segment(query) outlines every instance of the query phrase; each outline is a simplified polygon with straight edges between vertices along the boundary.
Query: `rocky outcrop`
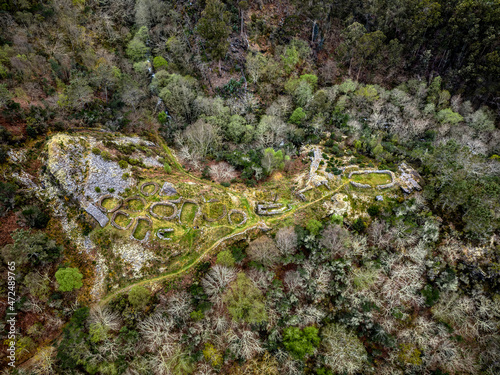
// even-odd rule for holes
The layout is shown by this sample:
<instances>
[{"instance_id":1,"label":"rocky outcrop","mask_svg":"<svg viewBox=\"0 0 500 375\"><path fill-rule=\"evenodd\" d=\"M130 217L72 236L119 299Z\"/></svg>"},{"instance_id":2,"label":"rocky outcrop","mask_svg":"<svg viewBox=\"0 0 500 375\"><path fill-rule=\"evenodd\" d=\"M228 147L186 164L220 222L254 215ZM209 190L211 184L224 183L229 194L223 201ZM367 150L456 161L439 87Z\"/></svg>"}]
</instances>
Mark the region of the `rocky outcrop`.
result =
<instances>
[{"instance_id":1,"label":"rocky outcrop","mask_svg":"<svg viewBox=\"0 0 500 375\"><path fill-rule=\"evenodd\" d=\"M398 168L401 174L399 178L399 183L402 190L407 194L409 194L415 190L419 191L423 189L419 183L422 181L422 177L415 170L404 163L402 163Z\"/></svg>"},{"instance_id":2,"label":"rocky outcrop","mask_svg":"<svg viewBox=\"0 0 500 375\"><path fill-rule=\"evenodd\" d=\"M107 224L109 220L107 216L94 205L93 204L89 204L85 209L85 211L91 215L99 224L101 227L105 227Z\"/></svg>"},{"instance_id":3,"label":"rocky outcrop","mask_svg":"<svg viewBox=\"0 0 500 375\"><path fill-rule=\"evenodd\" d=\"M174 196L178 194L177 190L175 189L174 185L168 182L165 182L160 190L159 195L162 196Z\"/></svg>"}]
</instances>

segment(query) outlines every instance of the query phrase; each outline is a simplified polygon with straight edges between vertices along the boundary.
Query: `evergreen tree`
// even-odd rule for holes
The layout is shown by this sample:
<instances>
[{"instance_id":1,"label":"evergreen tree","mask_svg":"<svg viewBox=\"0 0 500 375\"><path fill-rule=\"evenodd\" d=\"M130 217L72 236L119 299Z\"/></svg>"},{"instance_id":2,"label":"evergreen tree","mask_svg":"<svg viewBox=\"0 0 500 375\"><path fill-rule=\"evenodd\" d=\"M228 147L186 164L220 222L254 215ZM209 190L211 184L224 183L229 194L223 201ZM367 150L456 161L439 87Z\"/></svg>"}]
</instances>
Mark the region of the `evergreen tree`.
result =
<instances>
[{"instance_id":1,"label":"evergreen tree","mask_svg":"<svg viewBox=\"0 0 500 375\"><path fill-rule=\"evenodd\" d=\"M205 46L214 59L218 59L219 63L219 74L221 74L221 60L226 54L229 44L227 39L230 33L230 14L226 10L226 6L219 0L209 0L197 25L197 30L199 34L205 41Z\"/></svg>"}]
</instances>

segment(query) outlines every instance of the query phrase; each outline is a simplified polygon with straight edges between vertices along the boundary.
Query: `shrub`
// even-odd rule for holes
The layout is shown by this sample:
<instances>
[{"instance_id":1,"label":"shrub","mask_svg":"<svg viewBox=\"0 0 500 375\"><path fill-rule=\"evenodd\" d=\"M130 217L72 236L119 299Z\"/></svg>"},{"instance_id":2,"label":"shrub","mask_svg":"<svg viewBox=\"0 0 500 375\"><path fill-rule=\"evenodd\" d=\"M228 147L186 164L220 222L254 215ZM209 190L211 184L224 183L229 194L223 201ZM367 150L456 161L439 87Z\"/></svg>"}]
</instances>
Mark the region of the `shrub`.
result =
<instances>
[{"instance_id":1,"label":"shrub","mask_svg":"<svg viewBox=\"0 0 500 375\"><path fill-rule=\"evenodd\" d=\"M322 227L322 223L319 221L314 219L310 219L306 225L307 230L312 234L316 236L317 235L318 235Z\"/></svg>"},{"instance_id":2,"label":"shrub","mask_svg":"<svg viewBox=\"0 0 500 375\"><path fill-rule=\"evenodd\" d=\"M77 268L60 268L55 274L56 279L59 285L59 290L64 292L68 291L72 291L72 290L81 288L83 285L82 280L83 276Z\"/></svg>"},{"instance_id":3,"label":"shrub","mask_svg":"<svg viewBox=\"0 0 500 375\"><path fill-rule=\"evenodd\" d=\"M95 187L95 192L100 193L101 191L100 187Z\"/></svg>"},{"instance_id":4,"label":"shrub","mask_svg":"<svg viewBox=\"0 0 500 375\"><path fill-rule=\"evenodd\" d=\"M305 111L300 107L297 107L292 114L289 119L290 122L297 125L301 125L299 124L305 119L306 115Z\"/></svg>"},{"instance_id":5,"label":"shrub","mask_svg":"<svg viewBox=\"0 0 500 375\"><path fill-rule=\"evenodd\" d=\"M424 298L425 298L425 302L428 306L432 306L439 300L440 294L438 289L431 286L431 285L427 285L422 289L421 293Z\"/></svg>"},{"instance_id":6,"label":"shrub","mask_svg":"<svg viewBox=\"0 0 500 375\"><path fill-rule=\"evenodd\" d=\"M122 169L124 169L128 167L128 162L125 160L120 160L118 163L119 167Z\"/></svg>"},{"instance_id":7,"label":"shrub","mask_svg":"<svg viewBox=\"0 0 500 375\"><path fill-rule=\"evenodd\" d=\"M410 365L418 366L422 364L421 351L413 344L400 344L400 351L398 355L398 359L405 365L409 364Z\"/></svg>"},{"instance_id":8,"label":"shrub","mask_svg":"<svg viewBox=\"0 0 500 375\"><path fill-rule=\"evenodd\" d=\"M96 155L100 155L101 154L101 150L99 148L95 147L93 148L92 149L92 153Z\"/></svg>"},{"instance_id":9,"label":"shrub","mask_svg":"<svg viewBox=\"0 0 500 375\"><path fill-rule=\"evenodd\" d=\"M221 186L226 187L230 187L231 183L229 182L221 182L221 184L220 182Z\"/></svg>"},{"instance_id":10,"label":"shrub","mask_svg":"<svg viewBox=\"0 0 500 375\"><path fill-rule=\"evenodd\" d=\"M13 232L12 237L14 241L14 244L8 244L3 247L1 252L4 262L15 261L18 268L29 263L35 266L41 264L47 264L59 258L61 250L56 244L55 241L51 240L44 232L33 232L26 230L18 229Z\"/></svg>"},{"instance_id":11,"label":"shrub","mask_svg":"<svg viewBox=\"0 0 500 375\"><path fill-rule=\"evenodd\" d=\"M128 300L131 305L135 308L140 309L142 309L146 307L150 300L150 293L145 287L138 285L136 285L129 291L128 296Z\"/></svg>"},{"instance_id":12,"label":"shrub","mask_svg":"<svg viewBox=\"0 0 500 375\"><path fill-rule=\"evenodd\" d=\"M161 56L155 56L153 60L153 65L156 70L165 69L168 67L168 63L165 58L164 58Z\"/></svg>"},{"instance_id":13,"label":"shrub","mask_svg":"<svg viewBox=\"0 0 500 375\"><path fill-rule=\"evenodd\" d=\"M283 339L283 343L285 347L291 354L295 359L303 360L307 354L308 355L312 354L317 346L319 345L320 339L318 335L318 329L313 326L306 327L302 330L297 327L289 327L284 330Z\"/></svg>"},{"instance_id":14,"label":"shrub","mask_svg":"<svg viewBox=\"0 0 500 375\"><path fill-rule=\"evenodd\" d=\"M219 352L211 343L206 343L203 351L203 355L206 361L208 361L213 367L217 367L221 366L223 362L223 358L221 354Z\"/></svg>"},{"instance_id":15,"label":"shrub","mask_svg":"<svg viewBox=\"0 0 500 375\"><path fill-rule=\"evenodd\" d=\"M173 171L172 170L171 166L167 163L164 164L164 169L167 174L169 174Z\"/></svg>"},{"instance_id":16,"label":"shrub","mask_svg":"<svg viewBox=\"0 0 500 375\"><path fill-rule=\"evenodd\" d=\"M111 154L107 151L102 151L101 153L101 157L106 161L112 160L111 159Z\"/></svg>"},{"instance_id":17,"label":"shrub","mask_svg":"<svg viewBox=\"0 0 500 375\"><path fill-rule=\"evenodd\" d=\"M380 207L375 205L372 205L368 207L367 212L371 217L375 217L379 215L380 211Z\"/></svg>"},{"instance_id":18,"label":"shrub","mask_svg":"<svg viewBox=\"0 0 500 375\"><path fill-rule=\"evenodd\" d=\"M364 232L366 228L366 225L362 218L358 218L353 224L352 228L357 232L360 233Z\"/></svg>"},{"instance_id":19,"label":"shrub","mask_svg":"<svg viewBox=\"0 0 500 375\"><path fill-rule=\"evenodd\" d=\"M22 214L27 223L30 227L37 228L41 229L46 227L50 217L37 206L28 206L23 208Z\"/></svg>"},{"instance_id":20,"label":"shrub","mask_svg":"<svg viewBox=\"0 0 500 375\"><path fill-rule=\"evenodd\" d=\"M436 116L439 122L444 123L448 123L452 125L456 125L464 120L462 116L459 113L453 112L449 107L438 112Z\"/></svg>"},{"instance_id":21,"label":"shrub","mask_svg":"<svg viewBox=\"0 0 500 375\"><path fill-rule=\"evenodd\" d=\"M235 264L235 259L232 254L230 250L225 250L220 252L217 256L217 264L219 264L228 267L233 267Z\"/></svg>"},{"instance_id":22,"label":"shrub","mask_svg":"<svg viewBox=\"0 0 500 375\"><path fill-rule=\"evenodd\" d=\"M227 305L227 309L233 318L238 321L244 321L251 324L252 323L258 324L267 321L267 315L264 302L264 297L262 293L255 285L252 280L247 277L242 271L237 276L237 280L234 281L227 293L224 297L224 301Z\"/></svg>"}]
</instances>

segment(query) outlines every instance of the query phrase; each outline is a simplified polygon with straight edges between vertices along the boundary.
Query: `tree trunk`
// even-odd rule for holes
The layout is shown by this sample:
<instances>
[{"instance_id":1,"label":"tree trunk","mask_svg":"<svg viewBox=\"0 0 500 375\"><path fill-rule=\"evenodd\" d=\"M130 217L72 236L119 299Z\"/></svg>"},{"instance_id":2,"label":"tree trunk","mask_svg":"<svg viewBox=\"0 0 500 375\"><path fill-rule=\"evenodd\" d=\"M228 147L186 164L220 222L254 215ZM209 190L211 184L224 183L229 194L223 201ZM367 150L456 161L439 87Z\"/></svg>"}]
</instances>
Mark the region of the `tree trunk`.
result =
<instances>
[{"instance_id":1,"label":"tree trunk","mask_svg":"<svg viewBox=\"0 0 500 375\"><path fill-rule=\"evenodd\" d=\"M219 70L219 76L221 76L222 75L221 70L221 59L219 58L218 68Z\"/></svg>"}]
</instances>

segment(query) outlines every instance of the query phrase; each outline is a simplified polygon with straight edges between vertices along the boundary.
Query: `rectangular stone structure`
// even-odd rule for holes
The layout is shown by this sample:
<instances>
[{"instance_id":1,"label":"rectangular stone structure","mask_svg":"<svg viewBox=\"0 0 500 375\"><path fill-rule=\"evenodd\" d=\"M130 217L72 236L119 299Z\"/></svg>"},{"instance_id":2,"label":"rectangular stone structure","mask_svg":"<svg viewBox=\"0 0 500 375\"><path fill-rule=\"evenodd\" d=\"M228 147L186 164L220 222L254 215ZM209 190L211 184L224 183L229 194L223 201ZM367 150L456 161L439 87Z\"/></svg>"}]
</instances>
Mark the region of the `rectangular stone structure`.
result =
<instances>
[{"instance_id":1,"label":"rectangular stone structure","mask_svg":"<svg viewBox=\"0 0 500 375\"><path fill-rule=\"evenodd\" d=\"M94 205L91 203L85 209L85 211L91 215L100 225L102 227L106 226L109 220L107 216Z\"/></svg>"}]
</instances>

